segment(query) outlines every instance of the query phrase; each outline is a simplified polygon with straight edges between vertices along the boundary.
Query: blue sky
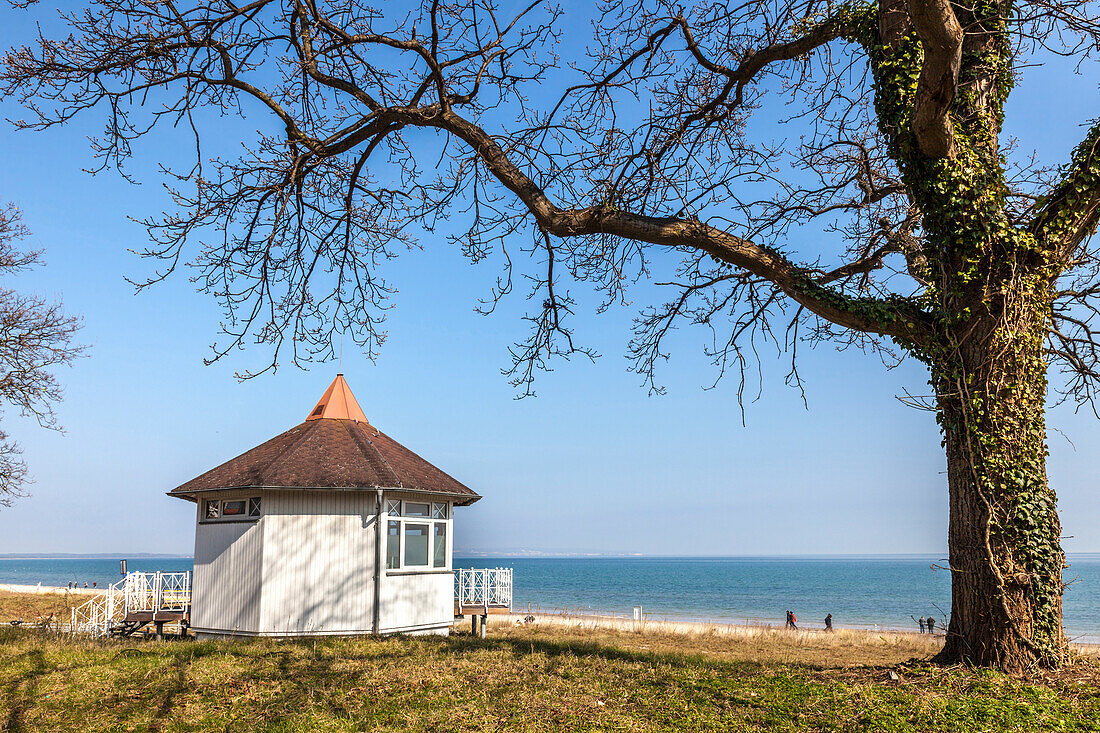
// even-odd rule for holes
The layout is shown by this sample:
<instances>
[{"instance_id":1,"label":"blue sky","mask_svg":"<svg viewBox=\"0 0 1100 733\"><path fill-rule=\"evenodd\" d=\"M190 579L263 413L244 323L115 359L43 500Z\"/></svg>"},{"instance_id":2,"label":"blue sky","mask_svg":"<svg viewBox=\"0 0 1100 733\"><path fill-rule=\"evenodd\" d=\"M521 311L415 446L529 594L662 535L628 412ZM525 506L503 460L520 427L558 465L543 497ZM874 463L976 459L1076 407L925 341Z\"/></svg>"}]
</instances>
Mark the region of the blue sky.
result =
<instances>
[{"instance_id":1,"label":"blue sky","mask_svg":"<svg viewBox=\"0 0 1100 733\"><path fill-rule=\"evenodd\" d=\"M485 496L457 515L456 546L463 550L672 554L940 553L946 546L947 497L943 454L932 415L904 406L895 395L927 392L926 375L915 361L888 372L875 357L823 347L801 351L809 408L783 381L786 358L764 358L764 396L747 406L743 427L733 380L705 392L714 375L700 351L706 334L685 330L663 375L669 394L649 397L623 356L635 307L580 317L579 337L605 355L595 363L563 361L537 381L538 398L520 400L498 371L508 363L507 346L523 335L523 298L514 298L490 318L473 312L494 281L495 270L472 266L437 235L424 235L424 251L411 251L385 266L387 276L400 290L388 323L389 340L374 365L346 347L342 369L371 422ZM262 364L267 352L245 352L207 368L202 362L219 324L220 310L180 275L138 296L123 278L148 273L148 265L127 251L144 245L145 231L129 219L163 210L167 200L155 176L134 187L110 172L91 176L87 141L100 121L91 117L67 128L34 134L0 128L4 153L0 200L18 203L48 266L19 279L18 287L64 298L68 310L84 316L88 357L60 374L67 396L58 411L65 433L49 432L8 413L3 423L24 446L33 477L31 496L0 512L0 552L191 552L193 505L164 496L164 492L301 421L337 372L336 363L303 371L288 365L252 381L238 383L233 372ZM1095 68L1082 77L1063 64L1028 69L1009 105L1007 132L1046 161L1063 161L1083 133L1079 124L1098 115ZM1100 446L1100 421L1062 406L1050 415L1051 435L1050 476L1060 498L1068 552L1100 551L1100 503L1093 457ZM186 138L162 133L138 146L135 171L147 175L158 157ZM9 10L0 37L5 47L25 39L40 6L30 14ZM0 102L2 117L22 116L14 103Z\"/></svg>"}]
</instances>

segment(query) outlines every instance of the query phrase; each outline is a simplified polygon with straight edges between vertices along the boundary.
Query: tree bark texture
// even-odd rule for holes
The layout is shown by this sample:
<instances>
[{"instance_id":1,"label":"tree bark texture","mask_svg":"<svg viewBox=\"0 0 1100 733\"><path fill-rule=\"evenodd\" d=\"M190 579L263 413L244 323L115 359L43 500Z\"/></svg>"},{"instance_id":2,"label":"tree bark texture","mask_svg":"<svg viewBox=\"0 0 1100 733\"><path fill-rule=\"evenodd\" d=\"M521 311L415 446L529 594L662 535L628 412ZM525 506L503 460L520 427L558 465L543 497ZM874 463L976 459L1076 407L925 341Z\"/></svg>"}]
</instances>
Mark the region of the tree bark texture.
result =
<instances>
[{"instance_id":1,"label":"tree bark texture","mask_svg":"<svg viewBox=\"0 0 1100 733\"><path fill-rule=\"evenodd\" d=\"M949 554L952 577L952 610L940 662L991 665L1016 673L1059 664L1065 655L1065 639L1061 624L1064 554L1060 546L1060 526L1055 495L1047 483L1044 405L1046 378L1042 348L1045 323L1041 308L1009 308L1002 319L984 317L965 323L959 333L947 338L954 343L937 385L947 458L950 509Z\"/></svg>"}]
</instances>

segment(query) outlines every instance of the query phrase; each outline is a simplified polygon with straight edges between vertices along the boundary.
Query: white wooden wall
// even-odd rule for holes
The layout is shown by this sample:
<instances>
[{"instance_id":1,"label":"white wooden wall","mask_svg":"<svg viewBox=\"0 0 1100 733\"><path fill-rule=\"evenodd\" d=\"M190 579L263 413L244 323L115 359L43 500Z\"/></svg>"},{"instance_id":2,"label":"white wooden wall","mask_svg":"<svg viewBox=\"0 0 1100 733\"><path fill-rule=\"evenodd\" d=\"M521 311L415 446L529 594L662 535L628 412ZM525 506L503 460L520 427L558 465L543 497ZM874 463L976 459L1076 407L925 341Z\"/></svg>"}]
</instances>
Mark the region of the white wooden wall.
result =
<instances>
[{"instance_id":1,"label":"white wooden wall","mask_svg":"<svg viewBox=\"0 0 1100 733\"><path fill-rule=\"evenodd\" d=\"M194 556L194 573L192 583L192 606L191 625L197 629L211 628L229 632L255 633L260 621L264 526L266 519L262 518L256 522L197 523ZM201 500L197 510L197 519L202 508Z\"/></svg>"},{"instance_id":2,"label":"white wooden wall","mask_svg":"<svg viewBox=\"0 0 1100 733\"><path fill-rule=\"evenodd\" d=\"M263 501L265 532L263 567L263 594L260 631L267 634L288 635L322 633L371 633L373 619L373 582L375 547L375 507L373 492L327 491L271 491L265 493Z\"/></svg>"},{"instance_id":3,"label":"white wooden wall","mask_svg":"<svg viewBox=\"0 0 1100 733\"><path fill-rule=\"evenodd\" d=\"M341 634L364 634L372 632L376 512L373 492L318 490L271 490L262 492L262 516L257 522L210 522L197 524L192 625L198 633L286 636ZM380 632L432 630L446 634L453 619L453 575L450 571L419 573L382 573ZM238 492L219 492L225 499L250 495ZM422 496L404 494L405 499L428 500ZM385 529L383 525L383 563L385 559ZM448 535L453 537L453 521Z\"/></svg>"},{"instance_id":4,"label":"white wooden wall","mask_svg":"<svg viewBox=\"0 0 1100 733\"><path fill-rule=\"evenodd\" d=\"M442 621L448 628L454 619L454 586L453 573L449 571L399 574L389 573L382 578L380 627L382 632L412 631L427 628L438 628Z\"/></svg>"}]
</instances>

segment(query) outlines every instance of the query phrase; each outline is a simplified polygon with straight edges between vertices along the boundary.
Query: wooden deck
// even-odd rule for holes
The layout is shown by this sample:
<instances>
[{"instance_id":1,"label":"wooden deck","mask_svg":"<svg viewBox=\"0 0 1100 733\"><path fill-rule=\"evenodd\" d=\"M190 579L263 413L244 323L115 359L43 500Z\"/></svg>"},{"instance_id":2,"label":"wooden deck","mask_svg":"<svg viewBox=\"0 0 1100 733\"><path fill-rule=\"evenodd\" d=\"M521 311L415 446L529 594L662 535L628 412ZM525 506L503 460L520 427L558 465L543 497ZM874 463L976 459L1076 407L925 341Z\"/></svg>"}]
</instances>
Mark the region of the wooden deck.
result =
<instances>
[{"instance_id":1,"label":"wooden deck","mask_svg":"<svg viewBox=\"0 0 1100 733\"><path fill-rule=\"evenodd\" d=\"M512 612L510 607L501 605L483 606L485 605L473 606L461 606L456 603L454 607L454 613L456 618L468 615L482 615L505 614Z\"/></svg>"},{"instance_id":2,"label":"wooden deck","mask_svg":"<svg viewBox=\"0 0 1100 733\"><path fill-rule=\"evenodd\" d=\"M189 612L185 611L139 611L128 613L125 618L125 624L144 624L161 622L170 623L175 623L189 621Z\"/></svg>"},{"instance_id":3,"label":"wooden deck","mask_svg":"<svg viewBox=\"0 0 1100 733\"><path fill-rule=\"evenodd\" d=\"M130 572L121 580L109 586L85 603L72 609L70 630L75 633L84 633L96 636L130 635L141 631L150 624L155 625L158 638L162 633L165 624L179 625L181 634L189 623L191 604L191 572L158 572Z\"/></svg>"}]
</instances>

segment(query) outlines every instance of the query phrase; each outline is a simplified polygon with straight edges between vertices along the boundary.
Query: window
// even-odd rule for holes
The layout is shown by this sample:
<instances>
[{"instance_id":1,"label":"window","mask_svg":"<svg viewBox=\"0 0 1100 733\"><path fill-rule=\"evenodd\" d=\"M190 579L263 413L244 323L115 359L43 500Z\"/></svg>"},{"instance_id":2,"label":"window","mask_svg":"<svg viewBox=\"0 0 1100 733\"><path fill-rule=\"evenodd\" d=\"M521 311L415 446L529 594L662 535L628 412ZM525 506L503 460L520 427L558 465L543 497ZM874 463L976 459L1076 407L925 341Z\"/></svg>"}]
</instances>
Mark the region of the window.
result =
<instances>
[{"instance_id":1,"label":"window","mask_svg":"<svg viewBox=\"0 0 1100 733\"><path fill-rule=\"evenodd\" d=\"M400 568L400 527L401 523L398 521L389 521L388 525L387 546L387 569L396 569Z\"/></svg>"},{"instance_id":2,"label":"window","mask_svg":"<svg viewBox=\"0 0 1100 733\"><path fill-rule=\"evenodd\" d=\"M209 522L214 521L245 521L258 519L262 514L260 497L250 497L235 499L213 499L204 501L203 521Z\"/></svg>"},{"instance_id":3,"label":"window","mask_svg":"<svg viewBox=\"0 0 1100 733\"><path fill-rule=\"evenodd\" d=\"M446 545L447 525L444 523L435 523L434 528L433 567L440 568L446 567Z\"/></svg>"},{"instance_id":4,"label":"window","mask_svg":"<svg viewBox=\"0 0 1100 733\"><path fill-rule=\"evenodd\" d=\"M416 502L388 499L384 502L388 518L387 526L386 569L400 571L447 569L450 565L448 541L450 508L449 502Z\"/></svg>"},{"instance_id":5,"label":"window","mask_svg":"<svg viewBox=\"0 0 1100 733\"><path fill-rule=\"evenodd\" d=\"M429 525L423 524L410 524L405 524L404 537L404 565L411 567L423 567L428 565Z\"/></svg>"},{"instance_id":6,"label":"window","mask_svg":"<svg viewBox=\"0 0 1100 733\"><path fill-rule=\"evenodd\" d=\"M403 515L407 517L429 517L429 505L426 503L421 503L405 502L405 507Z\"/></svg>"}]
</instances>

